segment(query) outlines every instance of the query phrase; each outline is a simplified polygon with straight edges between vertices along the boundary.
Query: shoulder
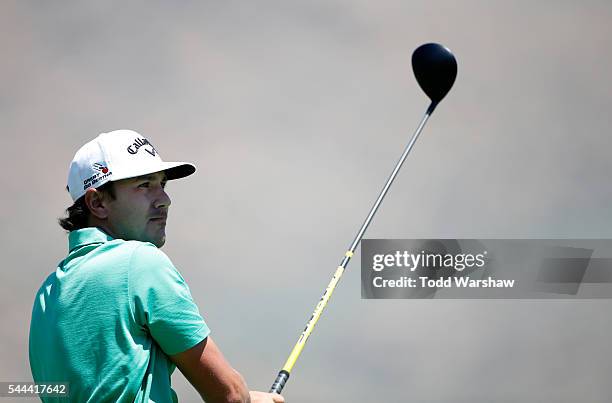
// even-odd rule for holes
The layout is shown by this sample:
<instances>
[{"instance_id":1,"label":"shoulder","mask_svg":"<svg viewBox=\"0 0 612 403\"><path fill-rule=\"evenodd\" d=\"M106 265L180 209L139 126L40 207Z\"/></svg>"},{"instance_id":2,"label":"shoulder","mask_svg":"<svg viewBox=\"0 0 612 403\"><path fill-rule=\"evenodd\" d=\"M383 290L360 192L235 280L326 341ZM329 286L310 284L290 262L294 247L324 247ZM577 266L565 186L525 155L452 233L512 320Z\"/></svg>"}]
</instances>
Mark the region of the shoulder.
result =
<instances>
[{"instance_id":1,"label":"shoulder","mask_svg":"<svg viewBox=\"0 0 612 403\"><path fill-rule=\"evenodd\" d=\"M139 241L116 239L105 243L96 250L98 256L102 256L106 259L116 259L131 267L137 267L143 265L159 264L164 265L173 265L166 254L159 249L152 243Z\"/></svg>"},{"instance_id":2,"label":"shoulder","mask_svg":"<svg viewBox=\"0 0 612 403\"><path fill-rule=\"evenodd\" d=\"M147 265L153 264L160 265L172 265L171 261L167 255L153 244L148 242L134 241L123 241L124 245L121 246L129 253L131 266L136 266L144 264Z\"/></svg>"},{"instance_id":3,"label":"shoulder","mask_svg":"<svg viewBox=\"0 0 612 403\"><path fill-rule=\"evenodd\" d=\"M129 272L130 282L147 282L164 279L168 280L172 279L175 282L183 282L184 280L168 256L161 250L151 243L136 241L124 241L126 245L124 247L129 249L128 274Z\"/></svg>"}]
</instances>

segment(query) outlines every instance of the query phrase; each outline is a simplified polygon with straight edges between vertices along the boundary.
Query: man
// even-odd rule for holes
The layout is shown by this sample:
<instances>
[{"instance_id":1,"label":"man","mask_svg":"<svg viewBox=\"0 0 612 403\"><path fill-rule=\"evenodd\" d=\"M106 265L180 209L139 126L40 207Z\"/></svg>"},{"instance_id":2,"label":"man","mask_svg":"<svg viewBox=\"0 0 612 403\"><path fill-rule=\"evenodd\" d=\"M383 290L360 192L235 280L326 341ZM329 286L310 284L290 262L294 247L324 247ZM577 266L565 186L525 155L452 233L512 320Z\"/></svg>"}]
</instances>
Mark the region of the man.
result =
<instances>
[{"instance_id":1,"label":"man","mask_svg":"<svg viewBox=\"0 0 612 403\"><path fill-rule=\"evenodd\" d=\"M119 130L102 134L79 149L70 165L67 188L74 202L67 210L68 216L59 222L68 231L69 253L42 285L37 294L32 313L29 348L31 371L36 382L69 382L70 402L177 402L177 396L171 388L170 375L177 366L206 402L285 402L281 395L249 391L241 375L230 366L213 340L183 278L166 255L159 250L166 241L165 227L171 201L164 189L167 180L182 178L196 172L192 164L180 162L163 162L157 151L145 137L131 130Z\"/></svg>"}]
</instances>

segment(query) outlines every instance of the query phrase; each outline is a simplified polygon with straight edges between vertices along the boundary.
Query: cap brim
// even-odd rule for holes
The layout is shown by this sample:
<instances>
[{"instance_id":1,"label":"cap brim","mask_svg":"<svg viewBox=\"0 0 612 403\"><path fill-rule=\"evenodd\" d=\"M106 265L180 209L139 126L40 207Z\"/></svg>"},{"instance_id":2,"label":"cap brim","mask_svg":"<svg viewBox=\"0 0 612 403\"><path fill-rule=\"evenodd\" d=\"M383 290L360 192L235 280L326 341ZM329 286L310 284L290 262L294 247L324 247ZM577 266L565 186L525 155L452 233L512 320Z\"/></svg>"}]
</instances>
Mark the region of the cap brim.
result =
<instances>
[{"instance_id":1,"label":"cap brim","mask_svg":"<svg viewBox=\"0 0 612 403\"><path fill-rule=\"evenodd\" d=\"M115 181L126 179L133 178L158 172L166 172L166 176L168 180L179 179L190 175L194 173L196 169L193 164L185 162L161 162L152 166L142 167L138 170L127 172L115 172L115 173L110 180Z\"/></svg>"},{"instance_id":2,"label":"cap brim","mask_svg":"<svg viewBox=\"0 0 612 403\"><path fill-rule=\"evenodd\" d=\"M178 179L186 177L194 173L196 170L195 166L189 163L183 162L165 162L164 165L169 165L168 168L164 169L166 173L167 179L170 180Z\"/></svg>"}]
</instances>

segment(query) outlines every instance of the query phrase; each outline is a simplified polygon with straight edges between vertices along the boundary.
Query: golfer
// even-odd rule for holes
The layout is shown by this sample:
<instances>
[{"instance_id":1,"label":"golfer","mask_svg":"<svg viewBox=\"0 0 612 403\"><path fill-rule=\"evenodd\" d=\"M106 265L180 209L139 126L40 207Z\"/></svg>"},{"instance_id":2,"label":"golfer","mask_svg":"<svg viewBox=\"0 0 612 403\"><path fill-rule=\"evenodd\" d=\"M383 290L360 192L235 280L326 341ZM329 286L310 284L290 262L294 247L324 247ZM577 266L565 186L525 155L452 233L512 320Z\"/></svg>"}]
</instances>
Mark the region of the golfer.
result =
<instances>
[{"instance_id":1,"label":"golfer","mask_svg":"<svg viewBox=\"0 0 612 403\"><path fill-rule=\"evenodd\" d=\"M281 395L249 391L242 376L230 366L213 340L183 278L167 256L160 249L166 241L165 228L171 201L165 190L166 181L185 177L195 172L193 164L181 162L164 162L151 142L139 133L129 130L119 130L101 134L78 150L70 166L67 187L74 204L66 210L67 217L59 220L61 226L68 231L68 255L44 282L35 297L30 328L29 355L34 382L68 382L70 402L177 402L177 397L171 386L171 374L177 366L206 402L285 402Z\"/></svg>"}]
</instances>

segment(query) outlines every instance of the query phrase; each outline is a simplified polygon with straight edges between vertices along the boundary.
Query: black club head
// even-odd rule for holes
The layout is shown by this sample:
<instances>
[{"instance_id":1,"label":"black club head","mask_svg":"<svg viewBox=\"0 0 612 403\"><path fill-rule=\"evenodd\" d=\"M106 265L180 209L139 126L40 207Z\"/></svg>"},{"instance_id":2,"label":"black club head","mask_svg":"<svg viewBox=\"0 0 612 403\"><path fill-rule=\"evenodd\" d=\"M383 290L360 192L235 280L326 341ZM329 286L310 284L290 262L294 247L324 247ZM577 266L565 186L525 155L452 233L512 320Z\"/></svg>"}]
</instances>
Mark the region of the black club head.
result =
<instances>
[{"instance_id":1,"label":"black club head","mask_svg":"<svg viewBox=\"0 0 612 403\"><path fill-rule=\"evenodd\" d=\"M420 46L414 52L412 56L412 65L415 76L419 85L431 100L433 108L443 99L450 90L454 83L457 73L457 63L455 58L449 49L439 44L433 43L429 43Z\"/></svg>"}]
</instances>

